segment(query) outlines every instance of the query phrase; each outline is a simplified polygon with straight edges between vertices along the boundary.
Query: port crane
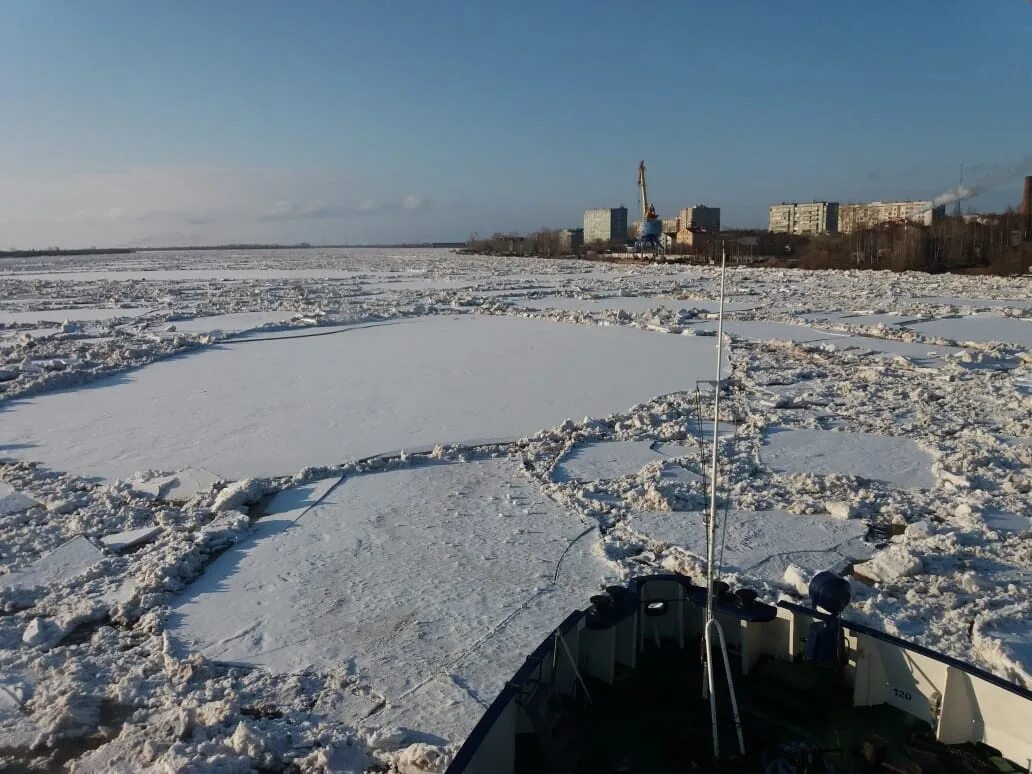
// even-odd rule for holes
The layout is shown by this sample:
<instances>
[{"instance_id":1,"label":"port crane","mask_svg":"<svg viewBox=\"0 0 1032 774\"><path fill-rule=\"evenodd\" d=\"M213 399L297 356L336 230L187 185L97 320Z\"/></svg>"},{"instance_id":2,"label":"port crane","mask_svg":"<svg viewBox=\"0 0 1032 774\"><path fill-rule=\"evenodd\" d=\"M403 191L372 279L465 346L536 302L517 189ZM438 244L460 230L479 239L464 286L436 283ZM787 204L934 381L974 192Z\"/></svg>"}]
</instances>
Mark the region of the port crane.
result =
<instances>
[{"instance_id":1,"label":"port crane","mask_svg":"<svg viewBox=\"0 0 1032 774\"><path fill-rule=\"evenodd\" d=\"M656 212L654 204L649 202L647 192L645 161L641 160L638 169L638 186L640 190L641 204L641 224L634 248L636 253L657 255L662 252L662 245L660 239L662 231L662 222Z\"/></svg>"}]
</instances>

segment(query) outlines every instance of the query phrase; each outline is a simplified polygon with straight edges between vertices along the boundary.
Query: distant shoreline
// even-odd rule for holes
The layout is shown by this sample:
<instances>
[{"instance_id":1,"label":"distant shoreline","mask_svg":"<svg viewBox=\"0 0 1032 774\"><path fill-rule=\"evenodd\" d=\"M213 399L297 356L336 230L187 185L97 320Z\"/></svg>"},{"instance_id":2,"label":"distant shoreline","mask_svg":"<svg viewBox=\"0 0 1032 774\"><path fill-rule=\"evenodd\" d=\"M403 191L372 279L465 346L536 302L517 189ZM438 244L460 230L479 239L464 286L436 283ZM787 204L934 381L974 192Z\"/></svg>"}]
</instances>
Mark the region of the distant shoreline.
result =
<instances>
[{"instance_id":1,"label":"distant shoreline","mask_svg":"<svg viewBox=\"0 0 1032 774\"><path fill-rule=\"evenodd\" d=\"M219 250L238 249L259 250L282 249L359 249L382 248L447 248L464 247L466 242L410 242L408 243L346 244L323 244L319 245L307 243L289 244L230 244L191 246L171 246L143 247L135 248L135 252L150 252L200 250Z\"/></svg>"},{"instance_id":2,"label":"distant shoreline","mask_svg":"<svg viewBox=\"0 0 1032 774\"><path fill-rule=\"evenodd\" d=\"M82 248L80 249L37 249L0 251L0 258L21 258L67 256L96 255L123 254L130 254L137 251L130 248Z\"/></svg>"},{"instance_id":3,"label":"distant shoreline","mask_svg":"<svg viewBox=\"0 0 1032 774\"><path fill-rule=\"evenodd\" d=\"M464 242L418 242L412 243L359 244L339 244L315 245L306 243L296 244L230 244L187 246L168 246L125 248L34 249L0 251L0 258L19 258L130 254L145 252L196 251L207 250L266 250L343 249L367 249L374 248L387 249L410 248L457 248L466 246Z\"/></svg>"}]
</instances>

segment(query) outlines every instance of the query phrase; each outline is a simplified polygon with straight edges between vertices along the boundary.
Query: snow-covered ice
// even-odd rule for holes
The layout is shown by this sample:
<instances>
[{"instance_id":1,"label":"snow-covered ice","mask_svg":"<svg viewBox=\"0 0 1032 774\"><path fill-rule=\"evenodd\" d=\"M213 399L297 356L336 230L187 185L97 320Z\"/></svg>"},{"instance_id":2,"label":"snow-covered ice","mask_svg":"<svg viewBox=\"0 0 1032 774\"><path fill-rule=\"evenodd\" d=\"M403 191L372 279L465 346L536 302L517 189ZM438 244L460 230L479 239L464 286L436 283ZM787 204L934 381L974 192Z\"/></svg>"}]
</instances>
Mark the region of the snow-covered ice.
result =
<instances>
[{"instance_id":1,"label":"snow-covered ice","mask_svg":"<svg viewBox=\"0 0 1032 774\"><path fill-rule=\"evenodd\" d=\"M0 589L30 589L64 582L74 578L100 561L104 553L84 537L76 537L47 554L23 569L0 577Z\"/></svg>"},{"instance_id":2,"label":"snow-covered ice","mask_svg":"<svg viewBox=\"0 0 1032 774\"><path fill-rule=\"evenodd\" d=\"M963 309L973 310L992 309L1003 309L1007 308L1032 310L1032 300L1026 295L1022 297L1000 298L982 298L947 296L915 296L914 301L926 306L951 306Z\"/></svg>"},{"instance_id":3,"label":"snow-covered ice","mask_svg":"<svg viewBox=\"0 0 1032 774\"><path fill-rule=\"evenodd\" d=\"M804 516L774 510L753 512L731 510L726 514L720 514L718 555L723 558L722 569L725 574L764 580L777 585L782 579L789 564L804 568L808 577L822 570L844 571L850 561L869 557L873 549L863 541L867 528L862 522L833 519L826 515ZM704 567L706 554L706 513L701 511L650 511L635 515L628 521L627 530L643 538L691 555L695 567Z\"/></svg>"},{"instance_id":4,"label":"snow-covered ice","mask_svg":"<svg viewBox=\"0 0 1032 774\"><path fill-rule=\"evenodd\" d=\"M227 478L287 474L304 467L441 444L521 437L570 417L604 416L664 393L689 390L713 375L714 340L647 334L627 328L571 325L508 317L470 316L458 318L435 317L342 331L340 335L230 344L158 363L75 390L56 393L0 407L7 441L23 447L14 453L54 467L117 480L144 469L171 470L198 465Z\"/></svg>"},{"instance_id":5,"label":"snow-covered ice","mask_svg":"<svg viewBox=\"0 0 1032 774\"><path fill-rule=\"evenodd\" d=\"M601 582L656 571L702 572L701 513L706 506L718 274L710 267L620 265L454 255L444 250L314 250L195 251L9 260L0 272L3 314L20 315L0 336L0 766L50 771L68 760L82 770L361 769L422 762L440 771L486 704L534 645ZM720 484L730 515L723 561L729 583L754 587L763 599L805 596L807 580L818 569L852 570L853 602L846 615L1030 686L1032 480L1032 360L1025 335L1032 278L736 268L730 271Z\"/></svg>"},{"instance_id":6,"label":"snow-covered ice","mask_svg":"<svg viewBox=\"0 0 1032 774\"><path fill-rule=\"evenodd\" d=\"M264 311L217 315L183 320L176 320L170 323L166 323L161 326L165 328L174 327L175 332L202 333L207 333L220 331L226 333L237 333L289 321L295 314L291 312Z\"/></svg>"},{"instance_id":7,"label":"snow-covered ice","mask_svg":"<svg viewBox=\"0 0 1032 774\"><path fill-rule=\"evenodd\" d=\"M638 314L661 308L672 310L694 310L708 314L715 314L719 308L719 302L709 299L677 298L650 298L619 296L618 297L584 298L564 296L546 296L541 298L527 299L512 299L515 304L533 309L558 309L571 311L592 312L607 310L622 310L632 314ZM731 313L756 308L756 303L735 301L728 298L725 302L725 312Z\"/></svg>"},{"instance_id":8,"label":"snow-covered ice","mask_svg":"<svg viewBox=\"0 0 1032 774\"><path fill-rule=\"evenodd\" d=\"M0 481L0 517L7 516L22 512L31 507L38 504L34 499Z\"/></svg>"},{"instance_id":9,"label":"snow-covered ice","mask_svg":"<svg viewBox=\"0 0 1032 774\"><path fill-rule=\"evenodd\" d=\"M147 308L132 307L122 308L118 307L110 308L66 308L14 311L0 311L0 325L10 326L19 325L40 325L47 322L60 323L65 321L80 322L93 322L104 321L120 318L135 318L150 312Z\"/></svg>"},{"instance_id":10,"label":"snow-covered ice","mask_svg":"<svg viewBox=\"0 0 1032 774\"><path fill-rule=\"evenodd\" d=\"M644 441L608 441L579 445L561 458L557 464L553 474L553 481L590 481L614 478L635 473L646 465L666 460L672 457L695 453L693 449Z\"/></svg>"},{"instance_id":11,"label":"snow-covered ice","mask_svg":"<svg viewBox=\"0 0 1032 774\"><path fill-rule=\"evenodd\" d=\"M792 429L775 427L768 432L761 453L761 461L777 473L839 474L854 476L903 487L929 489L935 485L931 456L911 440L867 434L824 430Z\"/></svg>"},{"instance_id":12,"label":"snow-covered ice","mask_svg":"<svg viewBox=\"0 0 1032 774\"><path fill-rule=\"evenodd\" d=\"M385 698L393 715L405 716L404 725L447 740L462 738L529 652L571 608L580 605L614 569L603 559L590 523L548 501L510 461L504 459L457 464L435 464L347 478L333 489L307 500L303 513L292 497L285 512L275 502L253 535L219 557L187 591L170 622L170 630L186 649L218 661L259 665L279 673L348 667ZM457 697L445 712L430 699L443 685Z\"/></svg>"},{"instance_id":13,"label":"snow-covered ice","mask_svg":"<svg viewBox=\"0 0 1032 774\"><path fill-rule=\"evenodd\" d=\"M1026 348L1032 347L1032 319L986 315L971 315L973 316L947 318L915 323L910 323L907 327L927 335L956 341L960 343L973 342L1005 342L1019 345Z\"/></svg>"},{"instance_id":14,"label":"snow-covered ice","mask_svg":"<svg viewBox=\"0 0 1032 774\"><path fill-rule=\"evenodd\" d=\"M161 531L161 527L143 527L111 534L101 537L101 542L105 548L117 553L126 551L153 540Z\"/></svg>"},{"instance_id":15,"label":"snow-covered ice","mask_svg":"<svg viewBox=\"0 0 1032 774\"><path fill-rule=\"evenodd\" d=\"M209 491L221 479L216 475L202 468L188 467L171 474L138 474L129 480L134 492L149 497L172 501L186 501L201 493Z\"/></svg>"}]
</instances>

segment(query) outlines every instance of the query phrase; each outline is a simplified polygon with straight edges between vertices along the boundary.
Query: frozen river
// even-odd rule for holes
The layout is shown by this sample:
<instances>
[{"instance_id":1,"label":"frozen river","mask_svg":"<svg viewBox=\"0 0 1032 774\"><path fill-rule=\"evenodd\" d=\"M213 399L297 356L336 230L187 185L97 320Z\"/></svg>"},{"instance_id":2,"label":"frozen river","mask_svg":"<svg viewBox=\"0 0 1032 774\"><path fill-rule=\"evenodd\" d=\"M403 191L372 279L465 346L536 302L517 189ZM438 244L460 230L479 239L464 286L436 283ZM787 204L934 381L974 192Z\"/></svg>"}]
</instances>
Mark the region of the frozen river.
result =
<instances>
[{"instance_id":1,"label":"frozen river","mask_svg":"<svg viewBox=\"0 0 1032 774\"><path fill-rule=\"evenodd\" d=\"M0 763L47 763L70 756L82 770L293 765L319 753L341 770L387 765L416 758L444 763L530 649L601 586L650 571L701 576L715 349L716 272L710 267L636 266L458 256L442 250L293 250L158 253L5 262L0 274L0 602ZM852 578L850 617L974 663L1008 680L1030 686L1032 421L1029 278L743 269L730 271L720 492L727 499L724 579L768 599L801 598L812 574L829 568ZM81 738L107 717L103 738Z\"/></svg>"}]
</instances>

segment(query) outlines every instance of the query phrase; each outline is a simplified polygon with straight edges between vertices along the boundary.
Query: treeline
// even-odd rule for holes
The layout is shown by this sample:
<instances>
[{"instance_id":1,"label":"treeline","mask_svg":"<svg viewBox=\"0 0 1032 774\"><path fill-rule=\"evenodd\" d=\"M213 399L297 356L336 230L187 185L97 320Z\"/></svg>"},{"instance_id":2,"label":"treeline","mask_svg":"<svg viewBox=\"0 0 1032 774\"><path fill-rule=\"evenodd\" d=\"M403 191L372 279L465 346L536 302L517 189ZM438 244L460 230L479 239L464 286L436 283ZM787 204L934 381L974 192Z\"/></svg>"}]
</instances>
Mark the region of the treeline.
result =
<instances>
[{"instance_id":1,"label":"treeline","mask_svg":"<svg viewBox=\"0 0 1032 774\"><path fill-rule=\"evenodd\" d=\"M1032 243L1024 239L1022 217L1013 210L1000 214L944 218L929 226L909 222L884 224L854 233L813 236L768 233L764 231L732 231L702 235L691 244L672 244L665 251L662 261L709 264L718 262L724 251L731 263L818 269L853 269L860 268L898 271L961 272L1009 275L1028 273L1032 264ZM635 259L626 241L600 242L584 245L571 244L562 231L543 230L526 235L497 233L485 238L471 236L462 252L500 256L603 258L611 261L613 253Z\"/></svg>"},{"instance_id":2,"label":"treeline","mask_svg":"<svg viewBox=\"0 0 1032 774\"><path fill-rule=\"evenodd\" d=\"M236 243L209 245L175 246L153 246L140 249L152 252L169 251L236 250L311 249L354 249L377 248L447 248L462 247L466 243L458 242L414 242L392 243L336 244L313 244L305 242L290 244L270 244Z\"/></svg>"},{"instance_id":3,"label":"treeline","mask_svg":"<svg viewBox=\"0 0 1032 774\"><path fill-rule=\"evenodd\" d=\"M897 271L954 272L979 272L1004 275L1026 273L1032 265L1032 243L1023 240L1022 221L1018 213L1008 212L1000 215L945 218L929 226L906 223L886 225L851 233L810 238L792 248L792 256L802 268L865 268Z\"/></svg>"},{"instance_id":4,"label":"treeline","mask_svg":"<svg viewBox=\"0 0 1032 774\"><path fill-rule=\"evenodd\" d=\"M52 248L21 250L12 250L0 251L0 258L21 258L63 256L94 255L126 254L136 252L132 249L124 248L102 248L61 249L56 247Z\"/></svg>"},{"instance_id":5,"label":"treeline","mask_svg":"<svg viewBox=\"0 0 1032 774\"><path fill-rule=\"evenodd\" d=\"M623 253L628 249L625 241L601 242L586 244L571 242L570 238L564 238L563 231L543 229L529 234L496 233L488 237L480 237L473 235L468 239L461 253L511 257L538 257L543 258L580 257L611 252Z\"/></svg>"}]
</instances>

